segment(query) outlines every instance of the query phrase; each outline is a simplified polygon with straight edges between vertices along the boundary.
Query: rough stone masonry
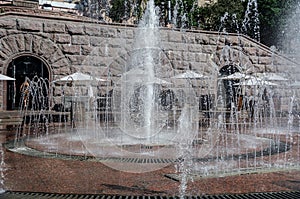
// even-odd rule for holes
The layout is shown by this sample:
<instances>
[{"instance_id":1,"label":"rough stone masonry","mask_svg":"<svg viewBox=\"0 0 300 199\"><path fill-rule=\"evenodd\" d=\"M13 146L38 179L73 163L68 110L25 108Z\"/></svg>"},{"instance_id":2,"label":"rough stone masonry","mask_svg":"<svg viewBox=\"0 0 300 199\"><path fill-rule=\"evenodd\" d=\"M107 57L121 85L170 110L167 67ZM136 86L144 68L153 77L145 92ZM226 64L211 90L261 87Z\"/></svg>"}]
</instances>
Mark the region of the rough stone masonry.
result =
<instances>
[{"instance_id":1,"label":"rough stone masonry","mask_svg":"<svg viewBox=\"0 0 300 199\"><path fill-rule=\"evenodd\" d=\"M68 15L64 15L53 12L30 9L30 8L15 8L2 8L2 12L0 15L0 74L6 74L9 63L14 59L20 56L27 55L37 57L45 63L50 73L50 81L79 70L100 77L107 76L107 68L110 68L112 77L117 76L121 72L120 69L126 60L129 51L133 50L133 43L137 27L120 24L102 24L87 18ZM167 66L166 70L171 70L175 75L178 71L190 68L194 70L199 71L212 77L217 77L217 71L226 65L231 64L236 65L243 71L248 73L255 72L280 72L293 69L296 64L292 61L273 51L269 48L243 35L193 30L188 30L182 31L165 28L160 28L161 43L160 50L165 56L163 62L167 62ZM2 91L0 98L0 110L5 105L6 87L4 82L0 82L0 87Z\"/></svg>"}]
</instances>

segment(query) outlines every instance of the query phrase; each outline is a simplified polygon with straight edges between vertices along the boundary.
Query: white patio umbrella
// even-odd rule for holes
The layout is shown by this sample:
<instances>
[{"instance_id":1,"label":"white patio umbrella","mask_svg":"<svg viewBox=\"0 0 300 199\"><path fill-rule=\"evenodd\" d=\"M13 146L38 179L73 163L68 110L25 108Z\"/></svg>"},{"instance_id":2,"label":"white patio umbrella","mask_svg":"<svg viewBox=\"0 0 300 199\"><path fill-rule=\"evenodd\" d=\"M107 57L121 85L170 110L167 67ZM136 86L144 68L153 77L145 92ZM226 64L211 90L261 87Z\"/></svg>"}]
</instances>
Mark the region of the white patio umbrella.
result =
<instances>
[{"instance_id":1,"label":"white patio umbrella","mask_svg":"<svg viewBox=\"0 0 300 199\"><path fill-rule=\"evenodd\" d=\"M254 78L254 76L248 75L243 73L237 72L235 73L234 73L230 75L224 77L220 77L219 79L224 80L234 80L245 79L249 79Z\"/></svg>"},{"instance_id":2,"label":"white patio umbrella","mask_svg":"<svg viewBox=\"0 0 300 199\"><path fill-rule=\"evenodd\" d=\"M0 80L4 80L7 81L11 80L15 80L17 79L13 78L0 74Z\"/></svg>"},{"instance_id":3,"label":"white patio umbrella","mask_svg":"<svg viewBox=\"0 0 300 199\"><path fill-rule=\"evenodd\" d=\"M260 78L264 80L271 81L288 81L288 79L283 77L280 75L276 73L256 73L256 75Z\"/></svg>"},{"instance_id":4,"label":"white patio umbrella","mask_svg":"<svg viewBox=\"0 0 300 199\"><path fill-rule=\"evenodd\" d=\"M179 79L203 79L208 77L206 76L189 70L185 72L172 77L170 78Z\"/></svg>"},{"instance_id":5,"label":"white patio umbrella","mask_svg":"<svg viewBox=\"0 0 300 199\"><path fill-rule=\"evenodd\" d=\"M166 84L164 85L173 84L170 82L166 81L162 79L160 79L156 77L153 77L155 78L151 81L146 83L155 84Z\"/></svg>"},{"instance_id":6,"label":"white patio umbrella","mask_svg":"<svg viewBox=\"0 0 300 199\"><path fill-rule=\"evenodd\" d=\"M289 85L293 88L300 88L300 81L296 81L292 83Z\"/></svg>"},{"instance_id":7,"label":"white patio umbrella","mask_svg":"<svg viewBox=\"0 0 300 199\"><path fill-rule=\"evenodd\" d=\"M177 80L174 80L174 84L178 86L179 84L184 85L188 82L191 86L191 87L195 89L196 95L200 95L198 94L202 91L200 91L200 86L197 84L199 83L198 80L203 80L209 77L207 76L203 75L190 70L187 70L186 72L179 74L170 78L175 79ZM182 80L184 81L181 81Z\"/></svg>"},{"instance_id":8,"label":"white patio umbrella","mask_svg":"<svg viewBox=\"0 0 300 199\"><path fill-rule=\"evenodd\" d=\"M148 78L147 72L141 69L132 69L127 72L123 74L122 73L122 78L123 77L127 78L125 80L126 83L127 81L134 82L132 80L134 77L136 81L135 82L142 82L146 84L173 84L169 82L162 79L156 77L150 78Z\"/></svg>"},{"instance_id":9,"label":"white patio umbrella","mask_svg":"<svg viewBox=\"0 0 300 199\"><path fill-rule=\"evenodd\" d=\"M94 78L94 77L87 74L81 73L82 72L78 72L74 73L70 75L68 75L57 80L52 81L55 83L60 83L73 82L77 83L76 82L80 83L78 82L82 82L99 81L106 81L106 80L99 78Z\"/></svg>"},{"instance_id":10,"label":"white patio umbrella","mask_svg":"<svg viewBox=\"0 0 300 199\"><path fill-rule=\"evenodd\" d=\"M277 86L278 84L273 83L269 81L267 81L257 78L250 78L252 79L248 79L232 85L237 86L261 86L265 85L270 86Z\"/></svg>"}]
</instances>

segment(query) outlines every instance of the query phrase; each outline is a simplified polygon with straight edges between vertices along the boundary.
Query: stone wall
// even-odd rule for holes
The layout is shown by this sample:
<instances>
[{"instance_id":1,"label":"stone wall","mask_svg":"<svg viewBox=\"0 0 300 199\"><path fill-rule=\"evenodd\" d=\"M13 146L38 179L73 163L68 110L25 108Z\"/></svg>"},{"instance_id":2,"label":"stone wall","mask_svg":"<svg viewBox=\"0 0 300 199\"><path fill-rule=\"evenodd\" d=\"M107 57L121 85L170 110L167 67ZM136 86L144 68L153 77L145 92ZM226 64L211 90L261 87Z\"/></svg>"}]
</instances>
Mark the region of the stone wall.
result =
<instances>
[{"instance_id":1,"label":"stone wall","mask_svg":"<svg viewBox=\"0 0 300 199\"><path fill-rule=\"evenodd\" d=\"M6 74L7 68L10 62L16 57L27 54L41 58L50 70L50 81L51 81L76 71L88 73L98 77L105 77L108 73L108 68L110 68L110 75L117 76L121 73L120 68L125 61L129 51L133 51L133 45L136 29L138 28L119 24L102 24L96 23L88 19L61 17L46 15L23 14L15 11L0 14L0 73ZM241 71L249 73L253 72L274 71L286 71L287 67L291 67L295 65L293 62L272 51L268 48L242 35L228 34L222 34L214 32L196 31L181 31L164 28L160 29L161 44L160 49L169 65L171 69L172 74L177 74L181 70L190 69L201 72L210 76L217 77L219 69L228 64L234 64L240 67ZM1 96L0 103L3 105L5 92Z\"/></svg>"}]
</instances>

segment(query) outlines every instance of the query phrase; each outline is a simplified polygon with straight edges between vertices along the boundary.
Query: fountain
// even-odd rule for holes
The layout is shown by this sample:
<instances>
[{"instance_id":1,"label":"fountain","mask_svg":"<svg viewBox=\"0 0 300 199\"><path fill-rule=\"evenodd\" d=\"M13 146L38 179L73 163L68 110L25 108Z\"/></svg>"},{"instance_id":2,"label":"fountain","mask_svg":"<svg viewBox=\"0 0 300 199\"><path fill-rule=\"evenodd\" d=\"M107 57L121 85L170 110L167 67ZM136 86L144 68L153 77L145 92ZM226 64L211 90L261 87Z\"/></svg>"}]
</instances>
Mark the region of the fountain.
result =
<instances>
[{"instance_id":1,"label":"fountain","mask_svg":"<svg viewBox=\"0 0 300 199\"><path fill-rule=\"evenodd\" d=\"M164 50L160 41L157 12L153 0L150 0L142 20L137 28L134 44L131 50L115 58L107 68L107 78L103 83L94 78L90 81L77 83L70 80L70 85L53 86L62 91L61 100L63 107L70 110L71 114L68 122L65 112L57 114L56 118L48 113L46 104L50 101L52 96L46 96L38 90L41 86L55 84L44 80L36 79L30 80L30 90L32 103L38 106L26 107L22 110L24 114L29 115L26 125L18 130L15 142L8 145L9 150L29 155L37 155L41 157L68 158L100 162L118 171L137 173L144 173L161 169L172 164L176 164L177 172L167 176L181 182L180 189L181 199L187 194L187 181L210 177L219 177L231 175L248 174L254 172L264 172L299 167L299 143L298 136L295 132L299 130L293 126L295 96L291 94L288 111L277 110L277 94L283 91L286 87L275 87L279 85L271 82L265 77L243 77L233 80L229 76L238 72L244 72L241 66L231 64L230 46L226 46L222 52L226 67L218 71L218 68L210 74L196 76L191 66L181 71L173 68ZM102 96L98 98L93 94L99 84L102 90ZM207 64L214 66L211 56L207 58ZM58 124L51 123L55 120L59 120ZM183 74L194 74L190 76L183 76Z\"/></svg>"}]
</instances>

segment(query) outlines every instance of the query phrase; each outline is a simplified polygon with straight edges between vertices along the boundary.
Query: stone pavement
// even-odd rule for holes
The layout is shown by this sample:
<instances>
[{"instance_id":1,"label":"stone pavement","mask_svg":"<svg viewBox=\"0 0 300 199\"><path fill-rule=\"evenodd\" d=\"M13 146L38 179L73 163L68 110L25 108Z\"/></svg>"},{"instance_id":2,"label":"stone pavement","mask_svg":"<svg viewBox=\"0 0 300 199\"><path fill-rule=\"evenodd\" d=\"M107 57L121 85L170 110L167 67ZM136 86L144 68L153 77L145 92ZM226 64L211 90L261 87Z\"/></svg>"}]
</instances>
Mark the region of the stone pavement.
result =
<instances>
[{"instance_id":1,"label":"stone pavement","mask_svg":"<svg viewBox=\"0 0 300 199\"><path fill-rule=\"evenodd\" d=\"M46 158L34 157L8 151L4 147L4 189L10 191L32 192L80 194L135 195L166 195L170 196L179 195L179 190L180 182L168 177L167 174L176 174L175 167L173 164L159 170L145 173L132 173L124 172L110 168L100 162L73 160L54 159ZM300 191L300 169L287 171L277 171L265 173L255 173L243 175L221 177L215 178L200 178L188 183L186 194L191 195L243 193L268 192L291 191ZM143 163L137 166L143 167Z\"/></svg>"},{"instance_id":2,"label":"stone pavement","mask_svg":"<svg viewBox=\"0 0 300 199\"><path fill-rule=\"evenodd\" d=\"M0 195L0 199L37 199L35 198L42 199L99 199L179 199L181 196L161 196L157 195L149 196L142 196L144 195L139 196L117 195L112 195L90 194L64 194L46 193L24 192L14 192L8 191ZM213 199L211 198L218 199L251 199L255 198L268 199L300 199L300 192L294 191L289 191L287 192L275 192L257 193L235 194L227 194L211 195L189 196L183 197L186 199Z\"/></svg>"}]
</instances>

